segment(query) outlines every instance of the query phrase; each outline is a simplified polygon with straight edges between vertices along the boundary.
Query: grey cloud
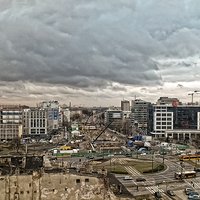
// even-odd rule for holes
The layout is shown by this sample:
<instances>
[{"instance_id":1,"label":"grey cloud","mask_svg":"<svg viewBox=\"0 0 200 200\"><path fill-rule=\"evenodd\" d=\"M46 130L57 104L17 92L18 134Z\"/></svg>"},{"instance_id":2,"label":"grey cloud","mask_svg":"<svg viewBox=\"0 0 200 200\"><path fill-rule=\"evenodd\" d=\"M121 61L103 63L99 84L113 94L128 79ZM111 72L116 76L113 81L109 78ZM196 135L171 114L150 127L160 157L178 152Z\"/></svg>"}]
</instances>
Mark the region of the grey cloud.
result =
<instances>
[{"instance_id":1,"label":"grey cloud","mask_svg":"<svg viewBox=\"0 0 200 200\"><path fill-rule=\"evenodd\" d=\"M0 14L0 44L2 47L0 56L2 63L0 67L4 73L1 73L0 78L4 81L14 81L21 80L26 81L43 82L55 84L66 84L79 88L86 88L91 85L94 87L105 87L112 81L127 84L136 84L140 85L149 84L160 84L161 79L157 71L158 68L148 55L148 48L144 48L145 44L139 43L145 37L134 30L133 26L135 22L131 23L130 19L135 16L136 8L136 1L112 1L109 3L105 1L82 1L76 2L63 0L55 4L55 1L49 0L44 1L37 1L33 4L28 3L24 6L16 6L17 4L12 4Z\"/></svg>"},{"instance_id":2,"label":"grey cloud","mask_svg":"<svg viewBox=\"0 0 200 200\"><path fill-rule=\"evenodd\" d=\"M120 94L128 91L122 89L129 85L137 87L149 88L147 86L163 87L165 82L192 81L200 79L197 75L200 71L198 61L187 58L199 55L200 37L200 2L193 0L175 0L171 1L149 0L109 0L95 0L97 1L87 0L78 1L70 0L62 0L55 2L55 0L8 0L6 1L0 0L0 58L1 62L0 69L0 84L10 82L11 90L8 90L4 85L0 85L3 90L2 95L21 90L27 95L41 95L38 84L42 85L43 91L46 95L55 96L57 91L59 95L70 95L75 96L77 91L82 95L89 96L93 93L101 91L98 95L108 97L106 89L120 92ZM67 90L63 90L64 86L67 86ZM11 83L20 83L15 86ZM119 86L113 85L118 82ZM57 85L56 89L51 87ZM162 59L163 63L158 61ZM173 59L177 60L175 63ZM58 90L60 86L62 89Z\"/></svg>"}]
</instances>

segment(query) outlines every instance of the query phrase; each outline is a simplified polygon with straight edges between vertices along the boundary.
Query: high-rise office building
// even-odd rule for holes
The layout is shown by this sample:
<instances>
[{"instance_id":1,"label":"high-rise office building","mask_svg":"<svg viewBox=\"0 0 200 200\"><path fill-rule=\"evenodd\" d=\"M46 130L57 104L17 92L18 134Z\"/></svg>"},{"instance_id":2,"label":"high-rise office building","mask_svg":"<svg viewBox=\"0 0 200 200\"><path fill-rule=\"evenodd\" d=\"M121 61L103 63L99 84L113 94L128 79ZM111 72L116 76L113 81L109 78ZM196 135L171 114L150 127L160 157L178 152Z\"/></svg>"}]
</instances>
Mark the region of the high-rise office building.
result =
<instances>
[{"instance_id":1,"label":"high-rise office building","mask_svg":"<svg viewBox=\"0 0 200 200\"><path fill-rule=\"evenodd\" d=\"M149 130L151 120L149 116L150 116L150 108L151 104L148 102L144 101L140 99L134 99L136 100L132 100L132 109L131 107L132 115L132 120L135 125L139 128L141 128L146 134Z\"/></svg>"},{"instance_id":2,"label":"high-rise office building","mask_svg":"<svg viewBox=\"0 0 200 200\"><path fill-rule=\"evenodd\" d=\"M59 112L59 102L57 101L44 101L39 104L39 106L42 110L43 109L47 110L48 114L48 131L55 130L57 130L59 127L60 122L59 115L60 117Z\"/></svg>"},{"instance_id":3,"label":"high-rise office building","mask_svg":"<svg viewBox=\"0 0 200 200\"><path fill-rule=\"evenodd\" d=\"M153 135L156 137L168 137L172 138L176 140L189 140L193 138L197 138L200 139L200 106L198 105L175 105L177 106L169 105L153 105L153 122L154 120L153 129Z\"/></svg>"},{"instance_id":4,"label":"high-rise office building","mask_svg":"<svg viewBox=\"0 0 200 200\"><path fill-rule=\"evenodd\" d=\"M116 130L121 130L122 126L122 124L123 114L121 110L113 109L107 109L109 110L105 111L105 123L106 125L110 124L109 127L110 128Z\"/></svg>"},{"instance_id":5,"label":"high-rise office building","mask_svg":"<svg viewBox=\"0 0 200 200\"><path fill-rule=\"evenodd\" d=\"M130 111L130 102L128 100L124 100L122 101L121 102L121 110L124 111Z\"/></svg>"}]
</instances>

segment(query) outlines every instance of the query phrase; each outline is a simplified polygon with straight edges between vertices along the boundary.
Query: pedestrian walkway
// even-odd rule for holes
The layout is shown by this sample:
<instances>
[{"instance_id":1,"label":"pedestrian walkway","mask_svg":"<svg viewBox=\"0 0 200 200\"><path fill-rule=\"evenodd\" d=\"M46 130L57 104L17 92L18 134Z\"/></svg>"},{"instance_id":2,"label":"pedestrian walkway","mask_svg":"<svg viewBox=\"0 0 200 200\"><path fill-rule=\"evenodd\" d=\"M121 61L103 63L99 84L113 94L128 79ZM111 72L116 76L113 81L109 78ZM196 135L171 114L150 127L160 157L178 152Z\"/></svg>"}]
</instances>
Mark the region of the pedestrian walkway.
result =
<instances>
[{"instance_id":1,"label":"pedestrian walkway","mask_svg":"<svg viewBox=\"0 0 200 200\"><path fill-rule=\"evenodd\" d=\"M144 187L152 194L154 194L155 192L159 192L158 191L163 193L164 191L164 190L159 188L158 186L147 186L149 187Z\"/></svg>"},{"instance_id":2,"label":"pedestrian walkway","mask_svg":"<svg viewBox=\"0 0 200 200\"><path fill-rule=\"evenodd\" d=\"M199 190L200 188L200 177L197 178L188 180L184 179L184 182L188 184L189 186Z\"/></svg>"},{"instance_id":3,"label":"pedestrian walkway","mask_svg":"<svg viewBox=\"0 0 200 200\"><path fill-rule=\"evenodd\" d=\"M141 173L134 168L135 167L129 166L125 166L129 164L128 163L126 160L122 159L116 158L117 160L116 161L122 165L123 165L123 166L126 170L127 172L133 176L141 176Z\"/></svg>"}]
</instances>

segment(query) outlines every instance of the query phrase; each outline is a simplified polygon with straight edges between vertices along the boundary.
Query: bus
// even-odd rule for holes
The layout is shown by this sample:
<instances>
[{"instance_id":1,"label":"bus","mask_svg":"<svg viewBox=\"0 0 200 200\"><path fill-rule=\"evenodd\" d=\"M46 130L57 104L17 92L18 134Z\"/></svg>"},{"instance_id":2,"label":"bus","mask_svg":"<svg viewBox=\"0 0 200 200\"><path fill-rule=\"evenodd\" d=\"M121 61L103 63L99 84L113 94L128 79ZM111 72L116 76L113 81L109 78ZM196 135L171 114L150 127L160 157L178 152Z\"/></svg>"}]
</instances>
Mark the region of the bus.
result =
<instances>
[{"instance_id":1,"label":"bus","mask_svg":"<svg viewBox=\"0 0 200 200\"><path fill-rule=\"evenodd\" d=\"M196 172L194 171L185 171L181 172L175 172L175 179L183 179L192 178L196 177Z\"/></svg>"},{"instance_id":2,"label":"bus","mask_svg":"<svg viewBox=\"0 0 200 200\"><path fill-rule=\"evenodd\" d=\"M200 154L191 154L189 155L181 155L179 158L180 161L195 160L200 160Z\"/></svg>"}]
</instances>

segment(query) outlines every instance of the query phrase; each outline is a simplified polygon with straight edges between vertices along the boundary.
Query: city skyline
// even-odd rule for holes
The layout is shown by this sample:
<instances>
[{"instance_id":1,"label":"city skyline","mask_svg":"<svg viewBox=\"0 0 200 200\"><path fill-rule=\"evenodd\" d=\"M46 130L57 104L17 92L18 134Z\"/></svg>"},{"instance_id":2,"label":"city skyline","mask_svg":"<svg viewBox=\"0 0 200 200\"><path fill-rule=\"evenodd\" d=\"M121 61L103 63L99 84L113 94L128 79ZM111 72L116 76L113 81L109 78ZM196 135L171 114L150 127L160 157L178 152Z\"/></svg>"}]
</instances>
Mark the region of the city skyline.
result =
<instances>
[{"instance_id":1,"label":"city skyline","mask_svg":"<svg viewBox=\"0 0 200 200\"><path fill-rule=\"evenodd\" d=\"M86 0L81 1L61 0L57 3L52 0L39 1L15 0L4 1L0 0L0 57L1 61L0 70L0 104L14 103L33 105L44 100L57 100L61 103L67 104L71 101L74 105L95 106L119 106L122 99L132 100L136 97L148 101L155 102L160 96L176 97L183 102L191 102L191 92L200 91L200 67L199 63L200 27L199 15L200 7L200 2L193 0L176 0L170 1L148 0L130 0L110 1L98 0L94 2ZM200 96L197 92L194 96L194 102L200 101Z\"/></svg>"}]
</instances>

